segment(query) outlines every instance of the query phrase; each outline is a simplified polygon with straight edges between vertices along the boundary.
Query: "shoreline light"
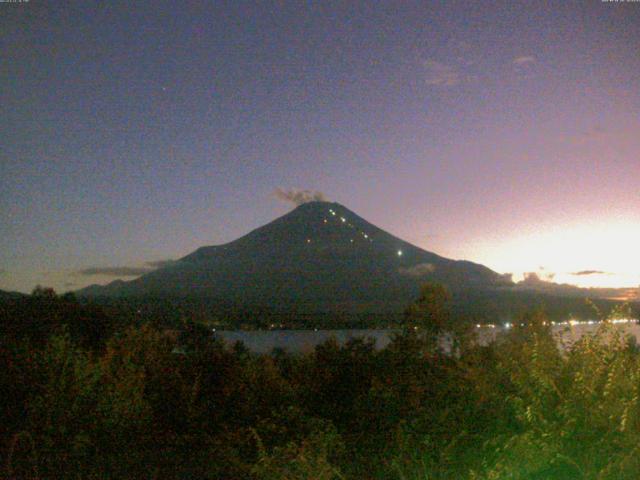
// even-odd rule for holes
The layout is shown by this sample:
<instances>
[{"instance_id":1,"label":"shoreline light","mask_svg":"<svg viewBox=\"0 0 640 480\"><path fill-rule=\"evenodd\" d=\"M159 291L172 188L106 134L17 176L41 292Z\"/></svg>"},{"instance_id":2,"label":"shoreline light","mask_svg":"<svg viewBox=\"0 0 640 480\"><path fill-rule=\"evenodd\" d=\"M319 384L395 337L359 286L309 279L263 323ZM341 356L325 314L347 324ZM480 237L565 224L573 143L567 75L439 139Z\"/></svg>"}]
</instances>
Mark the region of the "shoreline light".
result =
<instances>
[{"instance_id":1,"label":"shoreline light","mask_svg":"<svg viewBox=\"0 0 640 480\"><path fill-rule=\"evenodd\" d=\"M579 320L573 319L565 321L555 322L542 322L542 326L573 326L596 325L604 323L619 324L637 323L639 320L632 318L618 318L616 319L606 319L601 321L597 320ZM488 328L496 328L496 324L475 324L475 328L479 329ZM508 322L502 325L502 328L509 329L515 325L512 323ZM529 327L532 325L520 323L520 327Z\"/></svg>"}]
</instances>

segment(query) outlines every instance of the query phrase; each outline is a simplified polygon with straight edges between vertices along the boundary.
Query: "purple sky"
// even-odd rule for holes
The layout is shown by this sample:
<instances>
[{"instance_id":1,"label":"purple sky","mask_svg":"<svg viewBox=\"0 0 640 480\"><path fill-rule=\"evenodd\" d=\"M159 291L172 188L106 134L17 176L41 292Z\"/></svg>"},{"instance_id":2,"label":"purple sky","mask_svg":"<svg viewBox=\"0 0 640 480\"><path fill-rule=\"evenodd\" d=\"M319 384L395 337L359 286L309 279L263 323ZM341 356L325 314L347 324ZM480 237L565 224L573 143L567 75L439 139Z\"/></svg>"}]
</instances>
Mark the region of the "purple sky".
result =
<instances>
[{"instance_id":1,"label":"purple sky","mask_svg":"<svg viewBox=\"0 0 640 480\"><path fill-rule=\"evenodd\" d=\"M288 211L290 206L275 198L274 189L315 189L392 233L438 254L480 262L502 273L535 271L559 281L583 285L636 286L640 279L640 2L566 2L366 2L262 3L258 7L239 2L82 2L67 6L36 1L0 5L0 289L30 291L38 282L61 291L113 280L116 273L133 273L153 262L181 257L200 246L228 242Z\"/></svg>"}]
</instances>

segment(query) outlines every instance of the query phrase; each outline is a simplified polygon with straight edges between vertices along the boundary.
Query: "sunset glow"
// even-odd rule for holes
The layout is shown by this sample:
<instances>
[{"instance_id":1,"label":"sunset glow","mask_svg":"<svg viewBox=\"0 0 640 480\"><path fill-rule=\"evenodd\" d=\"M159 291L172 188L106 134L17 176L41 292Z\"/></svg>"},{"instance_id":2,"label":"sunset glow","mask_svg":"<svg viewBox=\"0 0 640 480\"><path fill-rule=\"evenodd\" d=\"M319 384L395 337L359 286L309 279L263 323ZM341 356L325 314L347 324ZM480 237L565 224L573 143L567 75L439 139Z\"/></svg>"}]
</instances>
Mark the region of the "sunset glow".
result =
<instances>
[{"instance_id":1,"label":"sunset glow","mask_svg":"<svg viewBox=\"0 0 640 480\"><path fill-rule=\"evenodd\" d=\"M560 283L566 283L584 287L640 287L640 255L635 255L640 245L640 218L638 219L614 220L608 223L599 224L588 222L553 226L538 232L528 232L488 244L478 244L475 258L499 271L514 273L514 280L521 280L525 272L536 272L542 279Z\"/></svg>"}]
</instances>

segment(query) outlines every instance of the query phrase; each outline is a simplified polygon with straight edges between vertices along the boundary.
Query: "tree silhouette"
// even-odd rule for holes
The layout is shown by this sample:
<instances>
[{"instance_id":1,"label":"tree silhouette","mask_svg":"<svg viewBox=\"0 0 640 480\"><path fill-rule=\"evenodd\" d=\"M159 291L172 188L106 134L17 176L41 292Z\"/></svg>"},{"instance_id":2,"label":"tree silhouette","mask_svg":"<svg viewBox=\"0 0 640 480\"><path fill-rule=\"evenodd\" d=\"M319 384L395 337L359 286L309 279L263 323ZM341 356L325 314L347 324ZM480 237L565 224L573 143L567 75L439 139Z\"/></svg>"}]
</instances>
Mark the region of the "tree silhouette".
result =
<instances>
[{"instance_id":1,"label":"tree silhouette","mask_svg":"<svg viewBox=\"0 0 640 480\"><path fill-rule=\"evenodd\" d=\"M414 331L434 348L437 346L438 339L441 335L449 330L451 319L451 296L448 290L443 285L435 283L426 283L421 288L418 298L404 312L406 329Z\"/></svg>"}]
</instances>

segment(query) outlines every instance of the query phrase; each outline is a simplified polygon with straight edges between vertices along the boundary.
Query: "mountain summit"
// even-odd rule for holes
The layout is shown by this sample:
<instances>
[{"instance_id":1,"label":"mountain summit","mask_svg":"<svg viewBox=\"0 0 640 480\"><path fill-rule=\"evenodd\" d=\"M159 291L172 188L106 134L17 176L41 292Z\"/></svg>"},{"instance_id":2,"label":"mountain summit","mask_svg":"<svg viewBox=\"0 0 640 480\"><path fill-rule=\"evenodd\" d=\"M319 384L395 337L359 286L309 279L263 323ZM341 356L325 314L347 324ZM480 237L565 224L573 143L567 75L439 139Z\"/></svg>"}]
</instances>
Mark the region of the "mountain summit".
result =
<instances>
[{"instance_id":1,"label":"mountain summit","mask_svg":"<svg viewBox=\"0 0 640 480\"><path fill-rule=\"evenodd\" d=\"M77 293L87 296L167 296L198 297L280 309L301 308L311 312L337 312L397 311L413 299L421 283L428 281L442 282L452 290L481 289L510 284L504 277L481 265L466 261L454 261L424 250L398 238L373 225L338 203L314 201L300 205L290 212L234 241L223 245L202 247L175 262L128 282L113 282L105 287L91 286Z\"/></svg>"}]
</instances>

